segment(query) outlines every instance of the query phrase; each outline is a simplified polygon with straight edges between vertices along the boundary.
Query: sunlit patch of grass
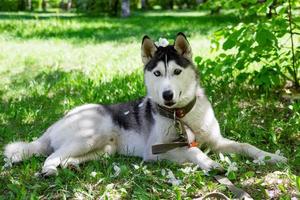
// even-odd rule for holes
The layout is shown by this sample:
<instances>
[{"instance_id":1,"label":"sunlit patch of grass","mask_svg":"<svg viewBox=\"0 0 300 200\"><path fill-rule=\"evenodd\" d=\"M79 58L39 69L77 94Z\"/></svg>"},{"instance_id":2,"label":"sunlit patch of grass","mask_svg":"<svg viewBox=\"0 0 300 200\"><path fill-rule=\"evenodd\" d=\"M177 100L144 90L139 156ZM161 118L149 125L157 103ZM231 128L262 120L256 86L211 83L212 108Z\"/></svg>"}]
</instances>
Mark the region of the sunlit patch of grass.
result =
<instances>
[{"instance_id":1,"label":"sunlit patch of grass","mask_svg":"<svg viewBox=\"0 0 300 200\"><path fill-rule=\"evenodd\" d=\"M162 36L173 40L177 32L181 31L187 33L195 55L200 55L204 57L211 56L209 49L210 44L207 38L207 34L237 19L231 16L221 17L208 17L199 12L192 14L188 12L183 12L179 15L178 13L168 13L156 20L158 16L151 16L151 13L144 14L138 14L134 17L127 19L105 18L90 18L82 16L59 14L14 14L0 13L0 44L1 48L0 55L0 76L2 80L0 84L6 84L10 82L11 78L17 74L28 75L29 77L36 74L41 71L46 67L57 68L68 70L73 69L79 69L89 74L105 74L104 78L111 75L119 74L129 74L143 66L140 60L140 47L142 37L147 34L155 40Z\"/></svg>"}]
</instances>

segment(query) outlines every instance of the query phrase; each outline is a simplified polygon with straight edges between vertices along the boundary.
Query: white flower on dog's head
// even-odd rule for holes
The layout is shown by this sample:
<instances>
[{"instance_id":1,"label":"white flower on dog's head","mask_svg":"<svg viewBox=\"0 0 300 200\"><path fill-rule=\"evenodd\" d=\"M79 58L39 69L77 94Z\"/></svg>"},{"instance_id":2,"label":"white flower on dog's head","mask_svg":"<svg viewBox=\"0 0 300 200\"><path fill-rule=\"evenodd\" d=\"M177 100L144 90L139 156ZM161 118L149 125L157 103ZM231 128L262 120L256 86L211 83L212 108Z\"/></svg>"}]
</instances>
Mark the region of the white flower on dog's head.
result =
<instances>
[{"instance_id":1,"label":"white flower on dog's head","mask_svg":"<svg viewBox=\"0 0 300 200\"><path fill-rule=\"evenodd\" d=\"M169 43L167 39L165 38L159 38L159 41L156 41L155 44L157 47L164 47L168 46Z\"/></svg>"}]
</instances>

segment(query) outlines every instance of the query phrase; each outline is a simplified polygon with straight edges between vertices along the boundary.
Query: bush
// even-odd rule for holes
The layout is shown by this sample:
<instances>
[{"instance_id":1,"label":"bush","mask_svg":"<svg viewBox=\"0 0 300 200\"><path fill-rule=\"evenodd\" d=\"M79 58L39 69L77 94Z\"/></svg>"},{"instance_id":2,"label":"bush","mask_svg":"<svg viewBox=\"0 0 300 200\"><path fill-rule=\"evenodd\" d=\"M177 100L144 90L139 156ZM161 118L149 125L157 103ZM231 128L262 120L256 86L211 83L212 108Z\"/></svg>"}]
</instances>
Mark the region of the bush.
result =
<instances>
[{"instance_id":1,"label":"bush","mask_svg":"<svg viewBox=\"0 0 300 200\"><path fill-rule=\"evenodd\" d=\"M203 68L203 79L219 81L223 83L250 84L265 89L272 89L284 86L287 81L292 82L295 87L299 88L299 68L300 63L298 58L300 54L300 46L296 47L293 43L294 33L296 29L299 33L299 27L293 21L290 6L293 6L295 2L288 2L276 0L269 0L258 5L254 4L252 0L246 0L242 2L247 4L247 12L241 4L237 13L241 16L241 21L245 21L246 17L257 15L254 22L248 23L242 22L235 26L230 26L224 29L215 32L212 41L212 50L215 51L222 47L225 52L219 54L216 58L204 60L198 56L196 59L197 64ZM233 2L234 6L238 6L236 2Z\"/></svg>"}]
</instances>

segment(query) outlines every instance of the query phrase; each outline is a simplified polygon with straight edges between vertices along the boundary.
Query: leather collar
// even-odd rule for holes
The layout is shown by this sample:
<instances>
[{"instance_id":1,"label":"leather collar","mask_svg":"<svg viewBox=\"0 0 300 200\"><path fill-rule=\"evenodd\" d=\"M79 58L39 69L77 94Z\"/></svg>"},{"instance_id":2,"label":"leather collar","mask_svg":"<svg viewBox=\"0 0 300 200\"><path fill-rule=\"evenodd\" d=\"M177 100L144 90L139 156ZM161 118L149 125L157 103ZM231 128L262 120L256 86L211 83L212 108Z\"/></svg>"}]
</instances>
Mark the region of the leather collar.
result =
<instances>
[{"instance_id":1,"label":"leather collar","mask_svg":"<svg viewBox=\"0 0 300 200\"><path fill-rule=\"evenodd\" d=\"M181 108L176 108L172 109L161 106L157 104L157 106L159 114L163 116L171 119L175 121L175 128L178 134L179 134L179 138L170 143L157 144L153 145L152 146L152 154L157 154L164 153L171 150L175 148L187 146L190 147L194 147L198 145L196 141L189 143L188 138L188 136L184 126L186 124L180 119L182 118L188 113L191 111L194 106L196 102L196 96L194 99L185 106Z\"/></svg>"},{"instance_id":2,"label":"leather collar","mask_svg":"<svg viewBox=\"0 0 300 200\"><path fill-rule=\"evenodd\" d=\"M183 118L186 114L190 112L194 106L196 102L196 97L194 97L192 101L189 102L186 106L179 108L170 108L164 107L160 105L157 104L158 112L163 116L172 119L179 119Z\"/></svg>"}]
</instances>

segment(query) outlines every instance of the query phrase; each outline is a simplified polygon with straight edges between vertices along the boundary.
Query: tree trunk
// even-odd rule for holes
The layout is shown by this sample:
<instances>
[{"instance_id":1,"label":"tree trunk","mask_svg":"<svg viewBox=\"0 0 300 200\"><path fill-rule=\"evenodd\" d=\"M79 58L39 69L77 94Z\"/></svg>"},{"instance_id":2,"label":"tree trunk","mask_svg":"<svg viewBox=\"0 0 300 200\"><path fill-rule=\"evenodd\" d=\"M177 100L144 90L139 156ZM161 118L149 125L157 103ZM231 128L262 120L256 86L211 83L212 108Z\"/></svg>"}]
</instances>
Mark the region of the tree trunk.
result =
<instances>
[{"instance_id":1,"label":"tree trunk","mask_svg":"<svg viewBox=\"0 0 300 200\"><path fill-rule=\"evenodd\" d=\"M61 0L59 4L59 6L63 11L64 9L64 0Z\"/></svg>"},{"instance_id":2,"label":"tree trunk","mask_svg":"<svg viewBox=\"0 0 300 200\"><path fill-rule=\"evenodd\" d=\"M121 10L122 8L121 16L124 17L129 17L130 15L130 0L122 0Z\"/></svg>"},{"instance_id":3,"label":"tree trunk","mask_svg":"<svg viewBox=\"0 0 300 200\"><path fill-rule=\"evenodd\" d=\"M209 14L214 15L219 15L221 10L221 8L219 5L218 7L211 9L211 13Z\"/></svg>"},{"instance_id":4,"label":"tree trunk","mask_svg":"<svg viewBox=\"0 0 300 200\"><path fill-rule=\"evenodd\" d=\"M30 11L32 11L32 1L31 0L27 0L27 9Z\"/></svg>"},{"instance_id":5,"label":"tree trunk","mask_svg":"<svg viewBox=\"0 0 300 200\"><path fill-rule=\"evenodd\" d=\"M142 10L146 10L148 5L147 6L148 2L147 0L141 0L141 6Z\"/></svg>"},{"instance_id":6,"label":"tree trunk","mask_svg":"<svg viewBox=\"0 0 300 200\"><path fill-rule=\"evenodd\" d=\"M170 0L168 4L168 9L173 10L174 2L173 0Z\"/></svg>"},{"instance_id":7,"label":"tree trunk","mask_svg":"<svg viewBox=\"0 0 300 200\"><path fill-rule=\"evenodd\" d=\"M68 0L66 8L67 8L67 12L68 11L71 9L72 5L72 0Z\"/></svg>"},{"instance_id":8,"label":"tree trunk","mask_svg":"<svg viewBox=\"0 0 300 200\"><path fill-rule=\"evenodd\" d=\"M119 8L119 0L111 0L110 3L109 10L109 14L112 16L118 16Z\"/></svg>"},{"instance_id":9,"label":"tree trunk","mask_svg":"<svg viewBox=\"0 0 300 200\"><path fill-rule=\"evenodd\" d=\"M47 10L47 0L42 0L42 9L45 13Z\"/></svg>"},{"instance_id":10,"label":"tree trunk","mask_svg":"<svg viewBox=\"0 0 300 200\"><path fill-rule=\"evenodd\" d=\"M19 0L19 4L18 8L21 12L22 11L26 10L26 1L24 0Z\"/></svg>"}]
</instances>

